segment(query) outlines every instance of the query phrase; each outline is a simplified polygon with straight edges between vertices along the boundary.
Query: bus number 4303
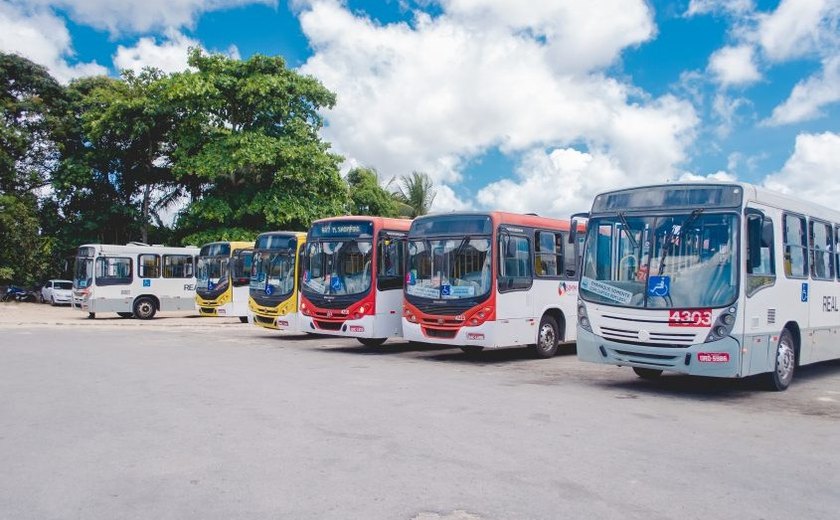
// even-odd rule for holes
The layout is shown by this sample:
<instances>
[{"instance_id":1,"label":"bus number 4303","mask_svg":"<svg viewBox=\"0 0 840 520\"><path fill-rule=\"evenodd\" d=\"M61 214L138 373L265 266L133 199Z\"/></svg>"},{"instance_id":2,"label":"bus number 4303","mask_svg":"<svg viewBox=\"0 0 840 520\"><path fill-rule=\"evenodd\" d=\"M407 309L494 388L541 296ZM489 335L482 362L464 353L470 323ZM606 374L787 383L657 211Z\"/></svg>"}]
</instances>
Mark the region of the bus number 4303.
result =
<instances>
[{"instance_id":1,"label":"bus number 4303","mask_svg":"<svg viewBox=\"0 0 840 520\"><path fill-rule=\"evenodd\" d=\"M669 312L669 320L668 322L670 327L711 327L712 321L712 313L711 309L696 309L692 310L674 310Z\"/></svg>"}]
</instances>

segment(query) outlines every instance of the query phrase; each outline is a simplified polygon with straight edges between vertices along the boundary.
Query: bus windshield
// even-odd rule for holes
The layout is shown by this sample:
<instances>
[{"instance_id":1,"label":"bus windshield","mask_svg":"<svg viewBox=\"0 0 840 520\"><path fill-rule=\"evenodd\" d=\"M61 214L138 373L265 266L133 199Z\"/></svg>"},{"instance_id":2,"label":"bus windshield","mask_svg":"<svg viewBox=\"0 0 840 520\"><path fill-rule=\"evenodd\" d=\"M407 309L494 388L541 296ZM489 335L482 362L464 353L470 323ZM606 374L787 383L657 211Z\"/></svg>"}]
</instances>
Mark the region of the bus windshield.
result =
<instances>
[{"instance_id":1,"label":"bus windshield","mask_svg":"<svg viewBox=\"0 0 840 520\"><path fill-rule=\"evenodd\" d=\"M491 237L475 237L465 236L461 238L422 239L410 239L408 247L408 271L406 279L406 293L417 297L435 299L456 299L481 297L490 291L492 281L491 270Z\"/></svg>"},{"instance_id":2,"label":"bus windshield","mask_svg":"<svg viewBox=\"0 0 840 520\"><path fill-rule=\"evenodd\" d=\"M219 256L203 257L198 258L196 278L196 290L202 290L213 291L227 284L229 275L228 271L229 267L229 257L225 256Z\"/></svg>"},{"instance_id":3,"label":"bus windshield","mask_svg":"<svg viewBox=\"0 0 840 520\"><path fill-rule=\"evenodd\" d=\"M627 307L652 308L710 308L730 305L737 296L738 272L737 266L738 220L736 215L720 213L708 214L696 209L693 213L662 216L627 216L621 212L614 216L593 218L589 221L580 288L581 295L585 300Z\"/></svg>"},{"instance_id":4,"label":"bus windshield","mask_svg":"<svg viewBox=\"0 0 840 520\"><path fill-rule=\"evenodd\" d=\"M372 240L368 239L349 239L345 240L315 240L307 243L304 268L303 291L321 295L348 295L364 293L371 288L371 276Z\"/></svg>"},{"instance_id":5,"label":"bus windshield","mask_svg":"<svg viewBox=\"0 0 840 520\"><path fill-rule=\"evenodd\" d=\"M88 257L77 257L75 262L74 271L73 283L76 288L82 289L90 287L92 285L93 275L93 259Z\"/></svg>"},{"instance_id":6,"label":"bus windshield","mask_svg":"<svg viewBox=\"0 0 840 520\"><path fill-rule=\"evenodd\" d=\"M253 255L250 290L256 296L267 296L277 298L286 297L292 293L294 288L295 255L293 250L281 250L255 251Z\"/></svg>"}]
</instances>

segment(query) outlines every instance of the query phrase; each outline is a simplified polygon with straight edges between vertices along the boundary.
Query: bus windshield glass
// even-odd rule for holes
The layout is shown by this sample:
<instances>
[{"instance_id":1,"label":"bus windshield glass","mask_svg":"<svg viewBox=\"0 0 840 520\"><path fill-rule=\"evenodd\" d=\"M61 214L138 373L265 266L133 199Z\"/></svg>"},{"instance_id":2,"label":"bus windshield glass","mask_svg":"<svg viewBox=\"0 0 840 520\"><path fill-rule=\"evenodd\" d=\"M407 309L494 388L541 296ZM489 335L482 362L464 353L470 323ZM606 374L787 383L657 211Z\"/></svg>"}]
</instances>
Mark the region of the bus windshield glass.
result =
<instances>
[{"instance_id":1,"label":"bus windshield glass","mask_svg":"<svg viewBox=\"0 0 840 520\"><path fill-rule=\"evenodd\" d=\"M410 239L408 247L408 272L406 278L406 293L412 296L434 299L456 299L481 297L490 291L492 279L491 272L491 237L474 237L466 236L461 238L419 239Z\"/></svg>"},{"instance_id":2,"label":"bus windshield glass","mask_svg":"<svg viewBox=\"0 0 840 520\"><path fill-rule=\"evenodd\" d=\"M371 263L373 246L371 239L330 239L307 242L304 268L303 291L321 295L347 295L360 294L369 290L371 286Z\"/></svg>"},{"instance_id":3,"label":"bus windshield glass","mask_svg":"<svg viewBox=\"0 0 840 520\"><path fill-rule=\"evenodd\" d=\"M588 234L583 257L583 271L580 286L581 297L589 301L628 307L691 309L729 306L737 296L738 274L737 262L738 220L737 215L726 213L703 213L700 209L693 212L664 216L630 216L620 212L615 216L592 218L588 224Z\"/></svg>"},{"instance_id":4,"label":"bus windshield glass","mask_svg":"<svg viewBox=\"0 0 840 520\"><path fill-rule=\"evenodd\" d=\"M79 289L84 289L91 286L93 278L93 259L89 257L80 257L82 256L76 258L75 262L73 282L74 286Z\"/></svg>"},{"instance_id":5,"label":"bus windshield glass","mask_svg":"<svg viewBox=\"0 0 840 520\"><path fill-rule=\"evenodd\" d=\"M212 291L226 285L229 277L229 257L225 256L214 256L208 257L202 256L198 258L196 278L196 290Z\"/></svg>"},{"instance_id":6,"label":"bus windshield glass","mask_svg":"<svg viewBox=\"0 0 840 520\"><path fill-rule=\"evenodd\" d=\"M286 297L292 293L294 289L295 256L294 249L286 249L284 250L258 250L254 252L253 259L250 289L255 296L267 296L277 298Z\"/></svg>"}]
</instances>

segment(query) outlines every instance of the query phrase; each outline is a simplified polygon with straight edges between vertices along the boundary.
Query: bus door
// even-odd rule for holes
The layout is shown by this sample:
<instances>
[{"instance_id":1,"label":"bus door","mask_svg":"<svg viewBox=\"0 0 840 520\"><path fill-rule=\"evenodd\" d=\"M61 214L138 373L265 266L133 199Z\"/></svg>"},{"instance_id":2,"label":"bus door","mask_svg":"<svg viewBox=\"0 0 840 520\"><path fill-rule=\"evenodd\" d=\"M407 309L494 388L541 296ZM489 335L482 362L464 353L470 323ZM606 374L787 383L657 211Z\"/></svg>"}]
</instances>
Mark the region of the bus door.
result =
<instances>
[{"instance_id":1,"label":"bus door","mask_svg":"<svg viewBox=\"0 0 840 520\"><path fill-rule=\"evenodd\" d=\"M744 226L746 269L743 282L745 297L742 303L743 308L738 310L744 316L744 330L742 351L746 351L743 356L743 375L766 372L772 369L774 360L772 356L775 351L775 337L783 324L777 323L776 315L780 291L774 288L776 281L776 233L773 219L760 209L748 206L745 210Z\"/></svg>"},{"instance_id":2,"label":"bus door","mask_svg":"<svg viewBox=\"0 0 840 520\"><path fill-rule=\"evenodd\" d=\"M499 228L497 246L498 254L497 271L498 275L497 314L499 344L515 345L531 343L536 333L536 324L532 326L525 322L533 316L532 303L529 292L533 284L533 246L531 238L520 229L512 229L503 226Z\"/></svg>"}]
</instances>

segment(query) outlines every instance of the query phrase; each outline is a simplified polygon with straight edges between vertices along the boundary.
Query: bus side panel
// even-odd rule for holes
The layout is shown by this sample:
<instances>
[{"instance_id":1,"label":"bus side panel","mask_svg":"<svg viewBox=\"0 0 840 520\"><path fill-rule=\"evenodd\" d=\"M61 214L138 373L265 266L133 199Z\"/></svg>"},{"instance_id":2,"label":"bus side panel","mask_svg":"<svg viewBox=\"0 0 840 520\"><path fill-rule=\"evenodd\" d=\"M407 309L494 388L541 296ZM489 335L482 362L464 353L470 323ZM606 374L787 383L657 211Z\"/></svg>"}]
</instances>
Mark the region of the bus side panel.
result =
<instances>
[{"instance_id":1,"label":"bus side panel","mask_svg":"<svg viewBox=\"0 0 840 520\"><path fill-rule=\"evenodd\" d=\"M809 333L807 337L811 344L811 350L809 358L809 362L823 361L840 357L840 350L837 346L840 341L838 334L838 322L840 322L840 287L835 280L812 280L809 284L809 292L808 296L810 309Z\"/></svg>"}]
</instances>

